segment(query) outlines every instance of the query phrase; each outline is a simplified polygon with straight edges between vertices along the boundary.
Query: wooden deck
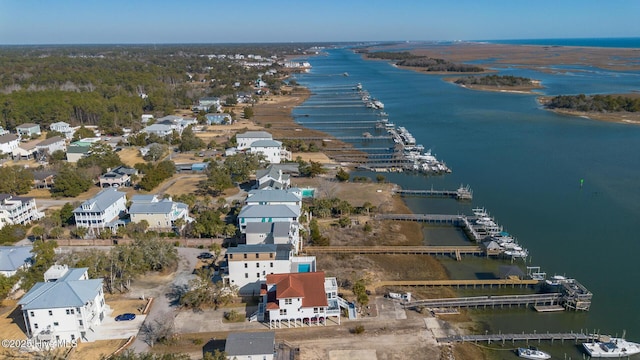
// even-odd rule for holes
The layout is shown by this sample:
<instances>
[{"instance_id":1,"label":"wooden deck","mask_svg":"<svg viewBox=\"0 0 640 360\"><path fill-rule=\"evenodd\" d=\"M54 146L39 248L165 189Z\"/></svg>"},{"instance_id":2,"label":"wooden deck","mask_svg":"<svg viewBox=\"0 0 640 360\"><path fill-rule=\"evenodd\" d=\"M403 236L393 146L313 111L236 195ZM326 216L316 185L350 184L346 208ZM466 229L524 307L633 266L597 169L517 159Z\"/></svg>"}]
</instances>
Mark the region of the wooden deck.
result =
<instances>
[{"instance_id":1,"label":"wooden deck","mask_svg":"<svg viewBox=\"0 0 640 360\"><path fill-rule=\"evenodd\" d=\"M302 251L307 254L343 254L347 253L352 254L409 254L413 255L417 254L428 255L449 255L460 259L462 255L469 255L480 256L484 254L483 250L478 246L329 246L325 247L319 246L305 247Z\"/></svg>"},{"instance_id":2,"label":"wooden deck","mask_svg":"<svg viewBox=\"0 0 640 360\"><path fill-rule=\"evenodd\" d=\"M370 287L375 288L390 286L438 286L461 287L483 288L486 287L526 287L535 285L540 282L536 280L522 279L491 279L489 280L409 280L387 281L380 281L372 284Z\"/></svg>"},{"instance_id":3,"label":"wooden deck","mask_svg":"<svg viewBox=\"0 0 640 360\"><path fill-rule=\"evenodd\" d=\"M460 342L486 342L490 344L491 342L498 343L504 343L508 341L512 342L519 341L524 341L528 343L530 341L563 341L573 341L577 343L579 341L589 341L597 339L597 335L569 332L571 333L550 333L539 333L503 334L470 335L460 335L435 339L439 342L445 343Z\"/></svg>"}]
</instances>

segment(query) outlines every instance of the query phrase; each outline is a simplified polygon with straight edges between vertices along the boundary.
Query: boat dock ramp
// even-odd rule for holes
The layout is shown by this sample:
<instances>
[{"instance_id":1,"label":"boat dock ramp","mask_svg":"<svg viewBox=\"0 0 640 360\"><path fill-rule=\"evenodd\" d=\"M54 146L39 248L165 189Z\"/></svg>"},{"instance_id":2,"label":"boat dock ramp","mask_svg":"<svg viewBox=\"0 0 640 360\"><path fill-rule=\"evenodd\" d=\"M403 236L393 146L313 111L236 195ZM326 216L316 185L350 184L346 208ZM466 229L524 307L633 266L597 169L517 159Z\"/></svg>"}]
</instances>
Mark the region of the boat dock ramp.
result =
<instances>
[{"instance_id":1,"label":"boat dock ramp","mask_svg":"<svg viewBox=\"0 0 640 360\"><path fill-rule=\"evenodd\" d=\"M598 335L572 332L568 333L527 333L497 334L473 335L458 335L435 339L440 343L454 343L473 342L471 343L486 342L489 344L494 343L500 343L504 344L508 341L513 343L516 341L534 342L549 341L553 342L556 341L573 341L576 343L580 341L586 342L598 339Z\"/></svg>"}]
</instances>

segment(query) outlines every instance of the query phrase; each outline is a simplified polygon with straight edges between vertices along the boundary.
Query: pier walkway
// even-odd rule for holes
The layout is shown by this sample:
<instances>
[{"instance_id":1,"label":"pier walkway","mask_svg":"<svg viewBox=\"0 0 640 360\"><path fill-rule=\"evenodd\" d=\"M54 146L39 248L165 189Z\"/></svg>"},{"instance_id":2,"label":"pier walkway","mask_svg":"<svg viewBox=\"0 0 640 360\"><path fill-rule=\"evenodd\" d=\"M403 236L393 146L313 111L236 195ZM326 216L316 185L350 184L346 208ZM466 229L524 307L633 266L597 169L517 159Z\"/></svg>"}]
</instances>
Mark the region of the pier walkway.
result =
<instances>
[{"instance_id":1,"label":"pier walkway","mask_svg":"<svg viewBox=\"0 0 640 360\"><path fill-rule=\"evenodd\" d=\"M468 335L458 335L435 339L441 343L479 342L496 343L501 343L503 344L508 341L513 343L516 341L526 341L527 343L530 341L551 341L552 343L555 341L573 341L577 343L579 341L590 341L595 340L599 337L597 335L569 332L571 333L550 333L539 333L503 334Z\"/></svg>"},{"instance_id":2,"label":"pier walkway","mask_svg":"<svg viewBox=\"0 0 640 360\"><path fill-rule=\"evenodd\" d=\"M464 215L452 215L430 214L382 214L374 216L376 220L389 220L410 221L423 222L431 224L445 224L456 225L460 223L464 217Z\"/></svg>"},{"instance_id":3,"label":"pier walkway","mask_svg":"<svg viewBox=\"0 0 640 360\"><path fill-rule=\"evenodd\" d=\"M325 246L319 246L315 247L305 247L302 252L309 254L409 254L414 255L418 254L438 256L441 255L449 255L461 261L462 255L469 255L480 256L484 255L484 251L478 246Z\"/></svg>"},{"instance_id":4,"label":"pier walkway","mask_svg":"<svg viewBox=\"0 0 640 360\"><path fill-rule=\"evenodd\" d=\"M524 279L491 279L487 280L409 280L387 281L381 281L374 283L368 287L375 288L390 286L418 286L433 287L437 286L460 287L484 288L487 287L513 287L511 288L534 286L540 282L536 280ZM458 300L461 298L456 298L454 299L447 299L450 300ZM459 307L454 305L449 306L450 307ZM448 306L439 306L443 308Z\"/></svg>"},{"instance_id":5,"label":"pier walkway","mask_svg":"<svg viewBox=\"0 0 640 360\"><path fill-rule=\"evenodd\" d=\"M421 300L404 303L403 306L407 308L424 307L429 308L460 308L464 307L469 308L501 308L515 306L557 305L563 296L559 293L547 293L545 294L509 295L450 298ZM536 284L539 283L534 280L520 280L520 282Z\"/></svg>"},{"instance_id":6,"label":"pier walkway","mask_svg":"<svg viewBox=\"0 0 640 360\"><path fill-rule=\"evenodd\" d=\"M401 196L432 197L452 197L458 200L472 200L473 197L471 189L467 186L465 187L461 186L461 187L455 190L436 190L432 189L424 190L394 190L393 193Z\"/></svg>"}]
</instances>

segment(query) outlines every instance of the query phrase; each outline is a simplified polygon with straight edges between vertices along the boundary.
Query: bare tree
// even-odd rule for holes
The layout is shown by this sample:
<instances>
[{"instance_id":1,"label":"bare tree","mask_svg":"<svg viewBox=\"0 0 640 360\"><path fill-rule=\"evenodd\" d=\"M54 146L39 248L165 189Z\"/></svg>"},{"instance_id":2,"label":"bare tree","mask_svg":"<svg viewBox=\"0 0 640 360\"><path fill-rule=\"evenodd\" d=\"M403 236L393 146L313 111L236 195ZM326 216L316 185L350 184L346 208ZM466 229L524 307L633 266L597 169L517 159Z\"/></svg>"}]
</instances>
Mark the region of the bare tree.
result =
<instances>
[{"instance_id":1,"label":"bare tree","mask_svg":"<svg viewBox=\"0 0 640 360\"><path fill-rule=\"evenodd\" d=\"M164 312L152 321L145 321L141 329L145 341L151 348L158 342L162 343L170 339L174 333L175 327L174 321L175 315L171 312Z\"/></svg>"}]
</instances>

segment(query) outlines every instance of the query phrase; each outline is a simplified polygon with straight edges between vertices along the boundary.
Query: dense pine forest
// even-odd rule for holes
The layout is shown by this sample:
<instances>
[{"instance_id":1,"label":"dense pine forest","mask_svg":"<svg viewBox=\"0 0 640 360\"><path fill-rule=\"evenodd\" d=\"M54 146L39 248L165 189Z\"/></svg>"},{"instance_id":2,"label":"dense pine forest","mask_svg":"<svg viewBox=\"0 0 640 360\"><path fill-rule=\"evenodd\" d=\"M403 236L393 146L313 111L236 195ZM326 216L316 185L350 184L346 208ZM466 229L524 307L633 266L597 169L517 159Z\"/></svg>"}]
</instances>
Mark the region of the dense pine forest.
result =
<instances>
[{"instance_id":1,"label":"dense pine forest","mask_svg":"<svg viewBox=\"0 0 640 360\"><path fill-rule=\"evenodd\" d=\"M12 131L17 125L30 122L46 125L63 120L73 125L98 125L106 133L118 134L122 127L135 127L142 113L150 113L158 116L165 115L178 108L188 108L203 96L215 96L222 97L241 91L249 91L263 69L249 68L228 57L224 58L205 56L215 54L255 54L265 58L275 56L282 60L285 55L300 53L301 44L269 45L211 46L199 45L173 46L133 45L56 47L48 46L0 47L0 126ZM280 81L273 77L263 75L262 79L276 92Z\"/></svg>"}]
</instances>

